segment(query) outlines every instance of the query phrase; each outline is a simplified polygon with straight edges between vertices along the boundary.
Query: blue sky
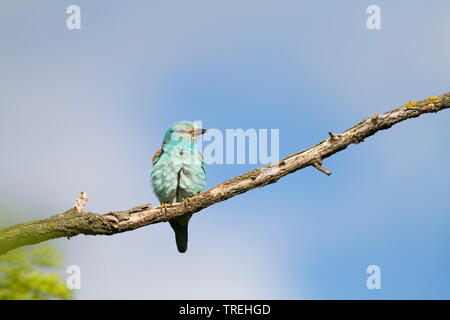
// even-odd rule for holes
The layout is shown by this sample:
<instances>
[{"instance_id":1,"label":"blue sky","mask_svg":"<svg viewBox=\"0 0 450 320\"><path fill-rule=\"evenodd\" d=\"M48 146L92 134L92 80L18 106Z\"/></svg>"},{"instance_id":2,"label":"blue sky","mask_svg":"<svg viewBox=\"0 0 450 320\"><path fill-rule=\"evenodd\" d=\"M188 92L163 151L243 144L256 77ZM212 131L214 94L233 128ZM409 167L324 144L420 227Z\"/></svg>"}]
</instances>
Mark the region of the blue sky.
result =
<instances>
[{"instance_id":1,"label":"blue sky","mask_svg":"<svg viewBox=\"0 0 450 320\"><path fill-rule=\"evenodd\" d=\"M88 210L98 212L118 210L149 202L158 203L148 180L152 156L161 143L164 132L173 122L183 120L201 120L207 129L270 128L280 129L280 157L308 147L327 137L327 131L342 132L370 114L383 112L408 102L447 92L450 86L449 1L229 1L225 2L195 1L41 1L37 2L2 0L0 6L0 145L2 152L0 171L0 206L13 209L16 223L41 218L69 209L81 190L89 194ZM448 160L450 156L448 144L450 113L445 111L402 123L324 161L324 166L334 173L328 177L310 167L288 176L274 184L236 197L197 213L190 222L189 252L181 256L176 250L171 228L165 223L110 237L81 237L51 241L64 250L67 263L81 266L82 286L76 297L87 299L114 298L162 299L167 298L379 299L450 298L450 212ZM207 188L256 167L255 165L207 165ZM82 14L82 30L67 30L65 9L71 4L79 4ZM371 31L366 28L366 8L372 4L380 5L382 30ZM381 266L381 290L366 289L366 267L372 264Z\"/></svg>"}]
</instances>

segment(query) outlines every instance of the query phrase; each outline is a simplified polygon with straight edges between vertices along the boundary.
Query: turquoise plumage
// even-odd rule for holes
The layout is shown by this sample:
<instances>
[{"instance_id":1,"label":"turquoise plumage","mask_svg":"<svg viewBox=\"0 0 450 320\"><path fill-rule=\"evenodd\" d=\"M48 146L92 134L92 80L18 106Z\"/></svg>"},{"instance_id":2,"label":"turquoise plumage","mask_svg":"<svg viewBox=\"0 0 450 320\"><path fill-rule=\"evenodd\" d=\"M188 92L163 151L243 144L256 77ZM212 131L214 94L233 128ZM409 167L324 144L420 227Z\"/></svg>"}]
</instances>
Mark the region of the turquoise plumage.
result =
<instances>
[{"instance_id":1,"label":"turquoise plumage","mask_svg":"<svg viewBox=\"0 0 450 320\"><path fill-rule=\"evenodd\" d=\"M192 122L183 121L176 123L168 129L164 137L161 149L156 152L153 158L153 166L151 172L151 180L154 191L161 204L180 202L199 193L204 191L204 186L206 177L203 157L197 149L196 139L207 130L196 128ZM183 253L187 250L188 232L188 224L192 214L188 214L170 220L169 222L175 233L178 251Z\"/></svg>"}]
</instances>

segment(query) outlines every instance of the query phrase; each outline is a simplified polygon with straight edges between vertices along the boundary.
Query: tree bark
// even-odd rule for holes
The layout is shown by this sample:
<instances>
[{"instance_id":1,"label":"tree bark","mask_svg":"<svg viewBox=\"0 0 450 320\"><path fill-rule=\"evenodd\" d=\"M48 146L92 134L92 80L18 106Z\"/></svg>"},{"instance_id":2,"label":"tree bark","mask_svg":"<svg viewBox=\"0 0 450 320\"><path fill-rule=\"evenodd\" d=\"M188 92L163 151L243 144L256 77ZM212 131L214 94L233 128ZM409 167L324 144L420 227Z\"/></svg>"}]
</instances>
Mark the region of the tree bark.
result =
<instances>
[{"instance_id":1,"label":"tree bark","mask_svg":"<svg viewBox=\"0 0 450 320\"><path fill-rule=\"evenodd\" d=\"M345 149L351 144L357 144L381 130L387 129L400 122L428 113L433 113L450 108L450 92L437 97L433 97L420 101L409 102L399 108L384 113L380 115L376 114L364 119L354 126L342 133L336 134L329 132L330 137L309 148L286 157L275 163L255 169L226 181L183 202L172 204L167 207L151 207L151 203L124 211L116 211L103 214L89 212L83 213L80 208L84 207L86 194L77 200L76 207L70 209L63 213L52 216L48 218L7 227L0 229L0 255L20 246L34 244L56 238L65 237L69 238L80 234L91 235L111 235L132 230L152 224L167 221L172 218L189 213L195 213L207 207L258 187L262 187L275 182L286 175L309 166L313 167L330 176L330 171L322 167L322 161L336 153Z\"/></svg>"}]
</instances>

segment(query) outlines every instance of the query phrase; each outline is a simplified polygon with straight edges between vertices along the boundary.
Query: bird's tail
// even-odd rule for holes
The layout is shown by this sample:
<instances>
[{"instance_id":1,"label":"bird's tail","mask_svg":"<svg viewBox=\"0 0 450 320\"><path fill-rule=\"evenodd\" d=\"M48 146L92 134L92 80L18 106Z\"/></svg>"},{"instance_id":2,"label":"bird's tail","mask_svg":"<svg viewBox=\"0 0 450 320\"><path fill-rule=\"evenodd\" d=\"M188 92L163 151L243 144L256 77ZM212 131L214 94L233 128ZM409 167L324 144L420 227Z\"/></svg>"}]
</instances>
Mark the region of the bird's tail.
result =
<instances>
[{"instance_id":1,"label":"bird's tail","mask_svg":"<svg viewBox=\"0 0 450 320\"><path fill-rule=\"evenodd\" d=\"M178 251L181 253L185 253L187 249L188 243L188 224L182 224L175 220L171 220L173 221L169 221L171 226L175 233L176 242Z\"/></svg>"}]
</instances>

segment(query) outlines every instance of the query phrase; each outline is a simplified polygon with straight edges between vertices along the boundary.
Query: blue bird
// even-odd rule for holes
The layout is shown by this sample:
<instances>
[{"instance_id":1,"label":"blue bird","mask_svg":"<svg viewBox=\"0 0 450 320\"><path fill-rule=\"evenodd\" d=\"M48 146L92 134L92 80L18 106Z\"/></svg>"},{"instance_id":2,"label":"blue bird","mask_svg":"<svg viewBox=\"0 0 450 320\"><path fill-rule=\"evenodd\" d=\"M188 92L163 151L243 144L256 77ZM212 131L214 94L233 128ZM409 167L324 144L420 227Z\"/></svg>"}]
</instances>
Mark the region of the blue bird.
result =
<instances>
[{"instance_id":1,"label":"blue bird","mask_svg":"<svg viewBox=\"0 0 450 320\"><path fill-rule=\"evenodd\" d=\"M151 180L154 192L163 206L172 203L180 202L199 193L203 192L206 179L204 161L203 157L197 149L197 138L207 131L201 128L196 128L192 122L183 121L173 124L166 132L163 141L161 149L156 152L152 160L153 164L151 172ZM187 214L182 216L171 219L169 222L175 233L176 242L178 251L182 253L186 252L188 240L188 224L192 214Z\"/></svg>"}]
</instances>

